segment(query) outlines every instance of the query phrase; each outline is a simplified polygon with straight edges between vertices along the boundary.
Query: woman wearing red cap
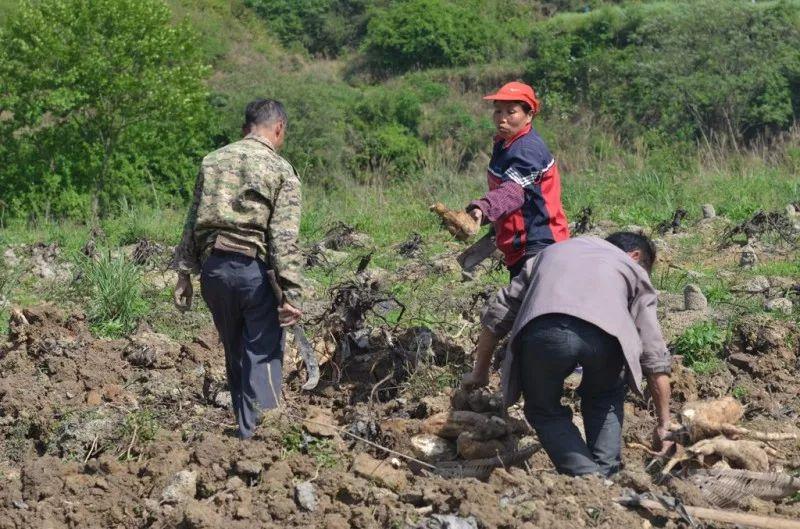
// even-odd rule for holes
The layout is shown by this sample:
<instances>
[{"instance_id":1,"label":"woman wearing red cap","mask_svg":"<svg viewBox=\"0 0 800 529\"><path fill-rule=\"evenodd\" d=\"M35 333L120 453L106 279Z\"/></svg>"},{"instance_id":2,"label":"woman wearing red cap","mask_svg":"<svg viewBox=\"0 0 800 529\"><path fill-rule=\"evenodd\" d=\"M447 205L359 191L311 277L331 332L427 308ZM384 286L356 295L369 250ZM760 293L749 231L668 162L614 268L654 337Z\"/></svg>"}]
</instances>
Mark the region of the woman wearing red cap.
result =
<instances>
[{"instance_id":1,"label":"woman wearing red cap","mask_svg":"<svg viewBox=\"0 0 800 529\"><path fill-rule=\"evenodd\" d=\"M512 279L520 272L527 260L548 245L569 238L568 224L561 201L561 189L560 176L555 160L542 139L532 128L531 123L539 108L533 88L521 82L510 82L501 87L496 93L483 97L494 102L493 116L497 131L488 173L489 192L481 198L470 203L466 209L478 222L492 222L495 235L496 245L503 254Z\"/></svg>"}]
</instances>

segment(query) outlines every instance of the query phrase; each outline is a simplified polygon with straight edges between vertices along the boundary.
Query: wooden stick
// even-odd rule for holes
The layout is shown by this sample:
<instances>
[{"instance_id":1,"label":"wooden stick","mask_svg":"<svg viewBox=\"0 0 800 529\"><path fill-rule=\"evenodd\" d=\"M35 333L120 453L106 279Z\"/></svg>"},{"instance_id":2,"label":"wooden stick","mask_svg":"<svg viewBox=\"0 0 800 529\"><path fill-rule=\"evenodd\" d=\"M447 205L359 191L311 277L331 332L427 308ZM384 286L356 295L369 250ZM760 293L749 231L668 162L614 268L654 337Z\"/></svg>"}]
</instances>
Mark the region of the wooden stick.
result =
<instances>
[{"instance_id":1,"label":"wooden stick","mask_svg":"<svg viewBox=\"0 0 800 529\"><path fill-rule=\"evenodd\" d=\"M702 519L739 525L761 529L800 529L800 521L756 515L745 513L691 506L685 506L686 512L692 516ZM657 501L644 499L638 502L638 505L649 510L660 511L664 511L669 510Z\"/></svg>"}]
</instances>

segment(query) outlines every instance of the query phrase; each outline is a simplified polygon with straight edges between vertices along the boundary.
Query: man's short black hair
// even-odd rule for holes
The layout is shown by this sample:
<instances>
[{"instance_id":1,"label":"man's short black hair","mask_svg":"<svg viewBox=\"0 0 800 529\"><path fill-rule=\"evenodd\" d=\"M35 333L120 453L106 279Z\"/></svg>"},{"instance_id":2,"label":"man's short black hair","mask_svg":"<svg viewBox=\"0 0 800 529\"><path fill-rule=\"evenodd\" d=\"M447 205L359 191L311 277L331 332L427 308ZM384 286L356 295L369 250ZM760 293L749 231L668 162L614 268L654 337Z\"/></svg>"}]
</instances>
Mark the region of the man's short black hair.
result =
<instances>
[{"instance_id":1,"label":"man's short black hair","mask_svg":"<svg viewBox=\"0 0 800 529\"><path fill-rule=\"evenodd\" d=\"M655 263L657 254L655 246L651 239L641 234L630 232L617 232L607 236L605 240L627 252L638 250L641 254L639 263L650 273Z\"/></svg>"},{"instance_id":2,"label":"man's short black hair","mask_svg":"<svg viewBox=\"0 0 800 529\"><path fill-rule=\"evenodd\" d=\"M288 118L285 109L282 103L276 100L270 99L256 99L247 105L245 111L245 127L257 125L268 125L279 121L287 124Z\"/></svg>"}]
</instances>

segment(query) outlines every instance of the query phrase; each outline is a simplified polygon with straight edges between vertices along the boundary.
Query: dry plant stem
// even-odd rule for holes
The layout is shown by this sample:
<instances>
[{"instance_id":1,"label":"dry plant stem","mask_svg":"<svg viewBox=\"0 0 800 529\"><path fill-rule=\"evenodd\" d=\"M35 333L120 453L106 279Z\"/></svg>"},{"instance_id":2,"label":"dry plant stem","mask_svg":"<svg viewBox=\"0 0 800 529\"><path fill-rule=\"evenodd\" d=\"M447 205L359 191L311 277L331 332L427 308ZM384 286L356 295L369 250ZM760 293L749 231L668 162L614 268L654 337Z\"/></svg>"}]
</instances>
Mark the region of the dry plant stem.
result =
<instances>
[{"instance_id":1,"label":"dry plant stem","mask_svg":"<svg viewBox=\"0 0 800 529\"><path fill-rule=\"evenodd\" d=\"M374 400L375 395L379 387L389 380L393 378L394 374L390 373L383 378L374 385L370 393L369 402L369 407L371 411Z\"/></svg>"},{"instance_id":2,"label":"dry plant stem","mask_svg":"<svg viewBox=\"0 0 800 529\"><path fill-rule=\"evenodd\" d=\"M800 521L756 515L745 513L691 506L685 506L686 512L691 515L700 519L733 524L739 526L751 527L761 529L800 529ZM656 511L663 511L668 510L658 502L653 500L640 500L640 506L649 510Z\"/></svg>"},{"instance_id":3,"label":"dry plant stem","mask_svg":"<svg viewBox=\"0 0 800 529\"><path fill-rule=\"evenodd\" d=\"M641 450L645 452L654 457L665 459L669 457L664 454L655 451L641 443L628 443L625 447L629 448Z\"/></svg>"},{"instance_id":4,"label":"dry plant stem","mask_svg":"<svg viewBox=\"0 0 800 529\"><path fill-rule=\"evenodd\" d=\"M126 452L126 460L130 459L130 454L137 436L138 430L138 425L135 424L134 427L131 440Z\"/></svg>"},{"instance_id":5,"label":"dry plant stem","mask_svg":"<svg viewBox=\"0 0 800 529\"><path fill-rule=\"evenodd\" d=\"M83 463L86 464L91 456L94 452L97 446L98 439L98 435L95 435L95 436L88 452L84 459Z\"/></svg>"}]
</instances>

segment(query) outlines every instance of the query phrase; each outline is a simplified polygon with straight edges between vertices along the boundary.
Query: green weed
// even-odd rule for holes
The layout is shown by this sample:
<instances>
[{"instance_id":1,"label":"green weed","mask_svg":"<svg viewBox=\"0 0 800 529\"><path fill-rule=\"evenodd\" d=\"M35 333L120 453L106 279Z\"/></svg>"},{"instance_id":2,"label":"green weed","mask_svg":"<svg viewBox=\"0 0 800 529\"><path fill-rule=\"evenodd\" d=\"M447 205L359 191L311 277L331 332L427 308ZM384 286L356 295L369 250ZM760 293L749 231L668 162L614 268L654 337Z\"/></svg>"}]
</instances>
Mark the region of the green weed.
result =
<instances>
[{"instance_id":1,"label":"green weed","mask_svg":"<svg viewBox=\"0 0 800 529\"><path fill-rule=\"evenodd\" d=\"M140 453L143 446L153 440L159 428L159 425L156 414L150 410L138 410L130 412L125 418L120 431L117 436L119 439L119 445L120 459L129 459L132 455L132 449ZM123 449L125 442L128 442L127 448Z\"/></svg>"},{"instance_id":2,"label":"green weed","mask_svg":"<svg viewBox=\"0 0 800 529\"><path fill-rule=\"evenodd\" d=\"M703 291L710 304L728 303L734 298L729 287L722 281L720 280L706 286Z\"/></svg>"},{"instance_id":3,"label":"green weed","mask_svg":"<svg viewBox=\"0 0 800 529\"><path fill-rule=\"evenodd\" d=\"M708 374L719 368L721 364L720 355L726 339L726 332L715 323L710 321L694 323L674 342L674 354L683 356L683 364L692 369L699 374Z\"/></svg>"},{"instance_id":4,"label":"green weed","mask_svg":"<svg viewBox=\"0 0 800 529\"><path fill-rule=\"evenodd\" d=\"M318 466L325 468L331 468L336 466L339 461L334 445L329 439L322 439L306 435L299 426L291 425L284 433L281 439L281 443L284 450L288 453L302 453L307 454L314 458Z\"/></svg>"},{"instance_id":5,"label":"green weed","mask_svg":"<svg viewBox=\"0 0 800 529\"><path fill-rule=\"evenodd\" d=\"M109 251L101 252L96 260L80 256L77 261L80 271L79 290L87 299L87 316L92 328L98 335L112 337L122 336L133 331L138 322L147 312L149 305L143 296L143 287L141 271L135 264L123 256L112 257Z\"/></svg>"},{"instance_id":6,"label":"green weed","mask_svg":"<svg viewBox=\"0 0 800 529\"><path fill-rule=\"evenodd\" d=\"M732 396L738 400L743 400L750 394L746 387L740 385L736 385L732 390Z\"/></svg>"}]
</instances>

